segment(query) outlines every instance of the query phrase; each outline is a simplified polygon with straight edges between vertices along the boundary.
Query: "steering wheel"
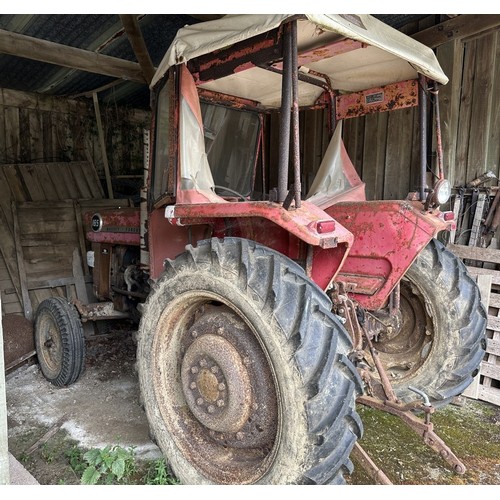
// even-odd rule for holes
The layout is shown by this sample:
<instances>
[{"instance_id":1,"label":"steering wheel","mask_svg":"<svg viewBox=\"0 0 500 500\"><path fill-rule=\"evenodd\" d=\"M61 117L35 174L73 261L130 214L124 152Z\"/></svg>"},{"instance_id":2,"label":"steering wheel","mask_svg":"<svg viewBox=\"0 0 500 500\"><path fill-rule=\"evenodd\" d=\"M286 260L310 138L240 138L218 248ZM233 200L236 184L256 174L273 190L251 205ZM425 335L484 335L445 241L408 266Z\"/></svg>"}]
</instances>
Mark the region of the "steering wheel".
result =
<instances>
[{"instance_id":1,"label":"steering wheel","mask_svg":"<svg viewBox=\"0 0 500 500\"><path fill-rule=\"evenodd\" d=\"M240 198L244 201L247 201L247 198L245 196L238 192L229 188L224 186L214 185L214 191L221 190L234 195Z\"/></svg>"}]
</instances>

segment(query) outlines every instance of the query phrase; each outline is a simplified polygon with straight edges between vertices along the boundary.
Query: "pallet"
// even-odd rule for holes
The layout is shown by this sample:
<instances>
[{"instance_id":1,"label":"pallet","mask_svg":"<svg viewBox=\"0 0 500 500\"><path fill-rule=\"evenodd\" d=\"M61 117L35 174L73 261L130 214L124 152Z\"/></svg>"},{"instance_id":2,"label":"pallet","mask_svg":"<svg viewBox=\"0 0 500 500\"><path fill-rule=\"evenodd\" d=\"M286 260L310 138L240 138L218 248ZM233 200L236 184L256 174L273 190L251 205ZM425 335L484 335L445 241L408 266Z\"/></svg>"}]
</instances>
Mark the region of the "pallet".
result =
<instances>
[{"instance_id":1,"label":"pallet","mask_svg":"<svg viewBox=\"0 0 500 500\"><path fill-rule=\"evenodd\" d=\"M481 364L479 374L469 388L462 395L472 398L482 400L500 406L500 271L495 269L486 269L480 266L487 263L496 265L500 264L500 250L488 248L472 247L461 245L450 244L447 248L464 261L477 263L477 266L467 266L469 273L477 280L481 293L482 301L488 313L486 335L486 354Z\"/></svg>"}]
</instances>

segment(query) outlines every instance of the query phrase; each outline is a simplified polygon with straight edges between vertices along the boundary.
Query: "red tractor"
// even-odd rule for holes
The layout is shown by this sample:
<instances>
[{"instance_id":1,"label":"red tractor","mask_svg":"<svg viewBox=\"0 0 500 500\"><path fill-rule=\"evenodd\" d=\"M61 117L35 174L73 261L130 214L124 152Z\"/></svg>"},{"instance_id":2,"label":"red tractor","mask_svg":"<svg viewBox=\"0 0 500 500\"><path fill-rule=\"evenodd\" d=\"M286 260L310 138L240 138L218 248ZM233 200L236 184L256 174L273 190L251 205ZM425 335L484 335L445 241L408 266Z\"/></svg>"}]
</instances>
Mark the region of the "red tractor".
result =
<instances>
[{"instance_id":1,"label":"red tractor","mask_svg":"<svg viewBox=\"0 0 500 500\"><path fill-rule=\"evenodd\" d=\"M443 173L439 123L438 85L448 82L431 50L367 15L235 15L181 29L159 67L152 83L153 114L146 197L140 208L103 211L88 218L96 301L93 305L54 299L42 302L36 317L37 348L42 371L55 385L67 385L78 379L85 361L81 321L139 316L137 363L143 401L153 435L178 478L186 484L339 484L352 471L351 452L357 452L376 476L378 469L356 441L363 433L356 402L398 414L459 472L465 471L462 464L434 433L429 418L435 407L449 402L470 384L484 353L485 313L477 286L462 263L435 238L454 225L453 214L439 209L450 197L450 186ZM342 144L342 119L420 105L421 176L416 192L401 201L365 201L364 187ZM323 112L331 139L312 183L304 174L299 112ZM429 93L436 119L437 166L428 167Z\"/></svg>"}]
</instances>

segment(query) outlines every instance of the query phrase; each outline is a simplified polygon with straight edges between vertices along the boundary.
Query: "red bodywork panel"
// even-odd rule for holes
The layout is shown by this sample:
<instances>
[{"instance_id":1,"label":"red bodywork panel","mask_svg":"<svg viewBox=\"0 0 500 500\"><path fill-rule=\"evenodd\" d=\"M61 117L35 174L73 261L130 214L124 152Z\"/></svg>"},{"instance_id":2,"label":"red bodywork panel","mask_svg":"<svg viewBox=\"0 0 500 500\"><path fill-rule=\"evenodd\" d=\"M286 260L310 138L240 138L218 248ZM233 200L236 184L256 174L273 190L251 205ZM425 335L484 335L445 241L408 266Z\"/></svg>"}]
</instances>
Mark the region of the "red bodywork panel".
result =
<instances>
[{"instance_id":1,"label":"red bodywork panel","mask_svg":"<svg viewBox=\"0 0 500 500\"><path fill-rule=\"evenodd\" d=\"M365 308L369 310L375 310L383 307L391 291L406 272L418 254L440 230L450 230L452 223L441 220L439 211L431 212L422 212L422 204L418 202L400 201L374 201L372 202L348 202L336 204L325 210L355 235L354 242L349 254L335 280L344 283L351 296Z\"/></svg>"},{"instance_id":2,"label":"red bodywork panel","mask_svg":"<svg viewBox=\"0 0 500 500\"><path fill-rule=\"evenodd\" d=\"M98 231L91 231L91 218L97 213L85 213L84 222L87 229L87 239L94 243L104 243L139 246L140 244L140 212L139 208L120 208L116 209L108 209L97 212L101 217L102 221L102 228Z\"/></svg>"}]
</instances>

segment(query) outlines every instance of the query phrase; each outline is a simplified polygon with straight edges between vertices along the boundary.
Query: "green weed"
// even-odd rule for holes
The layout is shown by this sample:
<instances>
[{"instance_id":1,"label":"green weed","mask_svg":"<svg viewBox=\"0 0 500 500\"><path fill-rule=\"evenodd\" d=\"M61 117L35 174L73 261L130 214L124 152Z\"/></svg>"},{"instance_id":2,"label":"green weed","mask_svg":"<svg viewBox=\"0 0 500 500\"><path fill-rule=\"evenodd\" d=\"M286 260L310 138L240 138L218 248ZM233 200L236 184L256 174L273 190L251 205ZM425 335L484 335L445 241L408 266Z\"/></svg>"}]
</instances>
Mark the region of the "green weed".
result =
<instances>
[{"instance_id":1,"label":"green weed","mask_svg":"<svg viewBox=\"0 0 500 500\"><path fill-rule=\"evenodd\" d=\"M167 464L163 458L160 458L151 463L151 464L144 479L144 484L149 485L173 485L178 484L178 481L171 476L168 470Z\"/></svg>"},{"instance_id":2,"label":"green weed","mask_svg":"<svg viewBox=\"0 0 500 500\"><path fill-rule=\"evenodd\" d=\"M128 480L135 472L135 454L133 448L125 449L116 445L114 446L107 446L102 449L93 448L84 453L82 458L86 465L81 478L81 484L85 485L106 484L127 484Z\"/></svg>"}]
</instances>

